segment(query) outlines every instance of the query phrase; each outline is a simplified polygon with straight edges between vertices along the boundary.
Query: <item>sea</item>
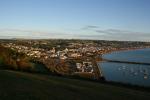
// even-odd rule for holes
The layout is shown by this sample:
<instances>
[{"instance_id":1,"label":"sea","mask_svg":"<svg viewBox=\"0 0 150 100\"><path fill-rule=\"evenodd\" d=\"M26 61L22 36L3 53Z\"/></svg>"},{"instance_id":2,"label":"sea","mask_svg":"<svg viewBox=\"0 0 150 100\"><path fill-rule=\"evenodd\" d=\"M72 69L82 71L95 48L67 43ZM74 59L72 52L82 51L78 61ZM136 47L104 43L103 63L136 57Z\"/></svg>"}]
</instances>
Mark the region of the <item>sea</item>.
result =
<instances>
[{"instance_id":1,"label":"sea","mask_svg":"<svg viewBox=\"0 0 150 100\"><path fill-rule=\"evenodd\" d=\"M146 87L150 87L150 48L145 48L147 49L130 50L124 51L119 51L106 54L105 53L102 57L107 60L120 61L118 62L109 62L105 61L101 62L98 63L100 69L103 75L106 80L107 81L123 83L128 84L142 86ZM119 63L120 62L130 62L132 62L131 63ZM134 64L137 63L143 63L141 64ZM132 63L133 62L135 62L136 63ZM147 64L144 64L145 63Z\"/></svg>"}]
</instances>

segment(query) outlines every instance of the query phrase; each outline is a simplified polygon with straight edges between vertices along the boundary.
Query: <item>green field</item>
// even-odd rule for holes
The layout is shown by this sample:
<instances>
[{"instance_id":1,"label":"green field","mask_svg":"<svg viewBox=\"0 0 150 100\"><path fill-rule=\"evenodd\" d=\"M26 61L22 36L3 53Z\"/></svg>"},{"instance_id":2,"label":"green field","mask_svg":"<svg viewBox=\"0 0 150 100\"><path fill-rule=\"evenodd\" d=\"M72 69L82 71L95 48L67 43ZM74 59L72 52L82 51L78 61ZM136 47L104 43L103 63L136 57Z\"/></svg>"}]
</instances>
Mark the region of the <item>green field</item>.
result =
<instances>
[{"instance_id":1,"label":"green field","mask_svg":"<svg viewBox=\"0 0 150 100\"><path fill-rule=\"evenodd\" d=\"M0 70L0 100L149 100L150 98L150 93L141 91L138 91L121 87L112 86L94 82L80 80L74 79L69 79L61 77L44 75L38 74L33 74L22 72L13 71L7 70Z\"/></svg>"}]
</instances>

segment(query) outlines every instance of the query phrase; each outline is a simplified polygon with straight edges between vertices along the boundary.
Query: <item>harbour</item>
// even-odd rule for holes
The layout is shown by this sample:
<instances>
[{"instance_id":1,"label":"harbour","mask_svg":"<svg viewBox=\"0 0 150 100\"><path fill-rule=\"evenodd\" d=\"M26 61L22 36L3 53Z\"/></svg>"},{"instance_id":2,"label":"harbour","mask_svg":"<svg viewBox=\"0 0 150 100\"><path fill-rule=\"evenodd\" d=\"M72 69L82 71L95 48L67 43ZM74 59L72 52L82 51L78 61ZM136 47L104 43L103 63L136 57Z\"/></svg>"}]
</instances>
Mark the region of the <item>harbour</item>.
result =
<instances>
[{"instance_id":1,"label":"harbour","mask_svg":"<svg viewBox=\"0 0 150 100\"><path fill-rule=\"evenodd\" d=\"M104 59L103 61L98 63L99 69L100 67L101 72L103 72L103 76L105 77L106 81L116 82L128 84L142 86L150 87L150 62L149 64L150 56L149 58L150 49L139 49L141 50L124 51L123 52L119 51L120 52L113 54L115 53L111 53L109 54L103 55Z\"/></svg>"}]
</instances>

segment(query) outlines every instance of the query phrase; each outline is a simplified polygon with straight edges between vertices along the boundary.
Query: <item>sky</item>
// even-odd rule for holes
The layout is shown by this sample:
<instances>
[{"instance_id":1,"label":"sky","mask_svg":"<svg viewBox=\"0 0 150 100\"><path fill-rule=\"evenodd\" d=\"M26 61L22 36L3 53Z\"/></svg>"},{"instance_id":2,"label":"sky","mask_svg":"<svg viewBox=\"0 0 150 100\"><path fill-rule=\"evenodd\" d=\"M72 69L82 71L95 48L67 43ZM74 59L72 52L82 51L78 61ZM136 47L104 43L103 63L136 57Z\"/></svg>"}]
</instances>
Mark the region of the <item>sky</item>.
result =
<instances>
[{"instance_id":1,"label":"sky","mask_svg":"<svg viewBox=\"0 0 150 100\"><path fill-rule=\"evenodd\" d=\"M150 41L150 0L0 0L0 38L38 38L45 39L52 38L75 39L87 39L106 40L139 41Z\"/></svg>"}]
</instances>

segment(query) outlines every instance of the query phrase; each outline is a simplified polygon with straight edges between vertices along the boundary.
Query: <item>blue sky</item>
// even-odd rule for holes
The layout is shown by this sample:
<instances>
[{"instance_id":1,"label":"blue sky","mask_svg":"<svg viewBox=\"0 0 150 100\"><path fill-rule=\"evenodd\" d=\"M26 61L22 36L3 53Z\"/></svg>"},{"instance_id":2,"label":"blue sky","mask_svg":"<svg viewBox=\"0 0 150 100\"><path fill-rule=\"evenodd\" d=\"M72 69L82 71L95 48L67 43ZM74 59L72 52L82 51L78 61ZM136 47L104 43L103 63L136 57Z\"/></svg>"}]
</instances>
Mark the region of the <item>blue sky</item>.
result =
<instances>
[{"instance_id":1,"label":"blue sky","mask_svg":"<svg viewBox=\"0 0 150 100\"><path fill-rule=\"evenodd\" d=\"M150 12L149 14L150 8L150 0L0 0L0 38L21 38L19 37L28 38L65 38L69 39L76 38L84 39L115 40L120 40L143 41L149 41L150 37Z\"/></svg>"}]
</instances>

